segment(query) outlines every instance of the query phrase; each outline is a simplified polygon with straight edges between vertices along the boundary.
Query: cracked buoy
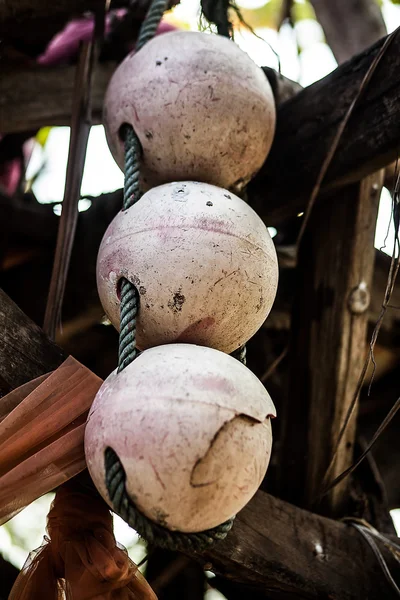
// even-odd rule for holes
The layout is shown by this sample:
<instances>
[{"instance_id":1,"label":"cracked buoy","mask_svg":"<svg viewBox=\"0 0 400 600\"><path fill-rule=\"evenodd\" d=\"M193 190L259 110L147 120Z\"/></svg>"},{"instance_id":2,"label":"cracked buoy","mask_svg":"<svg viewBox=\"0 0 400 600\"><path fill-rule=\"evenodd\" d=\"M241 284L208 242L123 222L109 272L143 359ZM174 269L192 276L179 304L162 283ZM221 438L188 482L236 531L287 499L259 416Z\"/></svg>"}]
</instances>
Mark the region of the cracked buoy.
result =
<instances>
[{"instance_id":1,"label":"cracked buoy","mask_svg":"<svg viewBox=\"0 0 400 600\"><path fill-rule=\"evenodd\" d=\"M264 477L269 463L272 441L271 420L276 414L272 400L262 384L251 371L229 355L209 348L185 344L171 344L150 349L144 352L119 374L112 373L102 385L91 408L85 432L85 450L88 468L95 485L107 502L111 505L105 483L105 450L110 447L118 456L126 472L126 491L137 508L150 519L170 529L185 532L199 532L219 525L240 511L255 493Z\"/></svg>"},{"instance_id":2,"label":"cracked buoy","mask_svg":"<svg viewBox=\"0 0 400 600\"><path fill-rule=\"evenodd\" d=\"M121 133L124 125L131 125L139 138L143 151L141 161L141 179L144 190L171 181L192 179L209 183L239 192L258 171L266 159L273 140L276 119L274 97L269 83L263 71L233 42L223 37L199 32L177 31L154 38L139 52L130 54L116 70L111 80L105 97L104 120L107 139L113 156L120 167L124 169L124 146Z\"/></svg>"},{"instance_id":3,"label":"cracked buoy","mask_svg":"<svg viewBox=\"0 0 400 600\"><path fill-rule=\"evenodd\" d=\"M135 285L140 296L140 308L137 320L137 344L140 349L177 341L207 346L230 353L246 342L261 326L270 312L277 291L278 267L275 247L266 227L256 213L241 199L224 189L198 182L177 182L153 188L129 209L118 214L107 229L100 247L97 266L97 281L100 298L107 316L118 330L120 317L118 287L121 278L125 278Z\"/></svg>"}]
</instances>

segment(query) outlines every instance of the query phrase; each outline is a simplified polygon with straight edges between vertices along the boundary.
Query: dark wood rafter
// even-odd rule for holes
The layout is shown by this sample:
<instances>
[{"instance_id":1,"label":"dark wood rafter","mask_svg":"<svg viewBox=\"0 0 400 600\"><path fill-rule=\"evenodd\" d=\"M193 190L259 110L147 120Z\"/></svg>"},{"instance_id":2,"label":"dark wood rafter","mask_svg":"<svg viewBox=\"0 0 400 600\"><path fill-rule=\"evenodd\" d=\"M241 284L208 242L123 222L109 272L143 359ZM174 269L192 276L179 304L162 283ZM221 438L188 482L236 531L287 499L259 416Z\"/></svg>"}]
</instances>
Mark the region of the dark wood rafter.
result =
<instances>
[{"instance_id":1,"label":"dark wood rafter","mask_svg":"<svg viewBox=\"0 0 400 600\"><path fill-rule=\"evenodd\" d=\"M395 597L382 575L371 551L356 531L342 523L330 520L305 511L263 492L259 491L253 499L238 516L231 533L226 540L203 554L209 568L230 580L247 586L248 594L253 590L262 593L269 600L286 600L290 598L324 600L340 599L347 600L383 597L388 600Z\"/></svg>"},{"instance_id":2,"label":"dark wood rafter","mask_svg":"<svg viewBox=\"0 0 400 600\"><path fill-rule=\"evenodd\" d=\"M291 505L260 490L253 499L237 517L233 530L225 540L201 555L194 555L206 568L258 591L270 599L277 600L295 597L310 600L329 600L334 597L343 600L384 597L390 600L391 592L373 553L354 529L342 523L321 517ZM1 293L0 301L1 309L0 332L7 328L6 341L0 349L0 381L6 381L9 387L19 385L56 367L62 362L63 354L20 310L5 294ZM393 565L389 555L388 560L395 574L400 571L398 564ZM14 353L12 366L8 357L11 349Z\"/></svg>"},{"instance_id":3,"label":"dark wood rafter","mask_svg":"<svg viewBox=\"0 0 400 600\"><path fill-rule=\"evenodd\" d=\"M280 467L282 482L281 492L283 497L297 504L311 508L322 487L324 475L330 463L344 419L353 400L366 352L367 312L370 300L374 255L374 236L383 172L365 179L362 184L354 184L331 196L328 202L319 202L315 207L300 247L297 269L297 291L293 305L290 386L287 404L283 413L285 420L283 434ZM356 410L339 448L336 460L330 476L330 481L352 463L354 450ZM329 498L325 505L328 514L340 513L347 488L344 482Z\"/></svg>"},{"instance_id":4,"label":"dark wood rafter","mask_svg":"<svg viewBox=\"0 0 400 600\"><path fill-rule=\"evenodd\" d=\"M276 134L270 155L259 174L248 186L249 201L267 224L276 225L304 210L325 157L341 122L357 92L362 80L386 39L384 37L371 47L342 65L326 77L306 88L279 107ZM324 195L331 190L359 180L387 165L396 159L399 150L400 128L400 82L398 76L400 49L400 35L396 34L386 54L382 59L367 89L360 100L345 131L322 186L320 194Z\"/></svg>"},{"instance_id":5,"label":"dark wood rafter","mask_svg":"<svg viewBox=\"0 0 400 600\"><path fill-rule=\"evenodd\" d=\"M0 394L3 395L24 383L56 368L62 363L65 358L63 351L46 337L42 330L31 321L7 296L1 289L0 292Z\"/></svg>"},{"instance_id":6,"label":"dark wood rafter","mask_svg":"<svg viewBox=\"0 0 400 600\"><path fill-rule=\"evenodd\" d=\"M2 84L0 94L0 131L4 134L29 131L38 129L44 126L56 126L69 125L71 121L72 109L72 98L76 69L73 65L60 67L16 66L12 61L2 65ZM105 62L97 64L94 73L94 79L92 87L92 119L94 124L101 124L104 95L110 79L117 66L116 62ZM264 68L266 75L271 83L278 105L301 89L299 85L280 75L272 69ZM35 93L27 94L25 90L30 90Z\"/></svg>"},{"instance_id":7,"label":"dark wood rafter","mask_svg":"<svg viewBox=\"0 0 400 600\"><path fill-rule=\"evenodd\" d=\"M11 63L2 67L2 82L0 94L0 130L3 134L38 129L44 126L70 125L72 110L72 96L76 69L73 65L59 68L53 67L49 68L37 67L18 69ZM94 70L94 83L92 87L92 115L94 124L101 122L102 108L105 91L112 74L116 67L116 63L98 64Z\"/></svg>"}]
</instances>

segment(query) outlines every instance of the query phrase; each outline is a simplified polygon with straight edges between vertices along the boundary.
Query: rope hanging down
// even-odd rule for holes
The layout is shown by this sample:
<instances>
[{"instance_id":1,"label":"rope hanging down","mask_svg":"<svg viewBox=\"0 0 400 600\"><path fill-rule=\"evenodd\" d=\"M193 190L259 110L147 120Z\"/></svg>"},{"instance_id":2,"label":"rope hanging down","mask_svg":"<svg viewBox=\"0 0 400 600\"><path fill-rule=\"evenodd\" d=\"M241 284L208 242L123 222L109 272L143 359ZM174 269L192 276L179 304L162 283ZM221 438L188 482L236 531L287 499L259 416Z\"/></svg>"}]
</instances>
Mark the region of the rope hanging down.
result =
<instances>
[{"instance_id":1,"label":"rope hanging down","mask_svg":"<svg viewBox=\"0 0 400 600\"><path fill-rule=\"evenodd\" d=\"M232 527L233 518L215 528L195 534L187 534L169 530L148 519L134 506L127 493L125 485L126 475L122 464L117 455L112 448L107 448L105 454L106 487L115 512L119 515L144 538L149 542L170 550L203 549L218 540L224 539ZM135 286L124 277L120 282L120 327L118 373L122 371L137 357L138 353L136 346L136 320L139 308L139 294ZM141 147L140 142L132 127L126 126L123 132L125 147L125 174L123 210L127 210L140 199L142 194L140 188L140 167ZM155 34L164 12L168 4L168 0L153 0L148 13L140 31L136 49L140 50ZM245 346L241 346L234 354L236 358L245 364Z\"/></svg>"},{"instance_id":2,"label":"rope hanging down","mask_svg":"<svg viewBox=\"0 0 400 600\"><path fill-rule=\"evenodd\" d=\"M190 549L200 551L217 541L224 539L232 527L233 518L214 528L203 532L187 534L176 531L171 531L146 518L132 503L127 493L125 485L126 476L125 471L117 455L112 448L107 448L105 454L106 486L115 511L141 536L150 543L169 550L182 551Z\"/></svg>"}]
</instances>

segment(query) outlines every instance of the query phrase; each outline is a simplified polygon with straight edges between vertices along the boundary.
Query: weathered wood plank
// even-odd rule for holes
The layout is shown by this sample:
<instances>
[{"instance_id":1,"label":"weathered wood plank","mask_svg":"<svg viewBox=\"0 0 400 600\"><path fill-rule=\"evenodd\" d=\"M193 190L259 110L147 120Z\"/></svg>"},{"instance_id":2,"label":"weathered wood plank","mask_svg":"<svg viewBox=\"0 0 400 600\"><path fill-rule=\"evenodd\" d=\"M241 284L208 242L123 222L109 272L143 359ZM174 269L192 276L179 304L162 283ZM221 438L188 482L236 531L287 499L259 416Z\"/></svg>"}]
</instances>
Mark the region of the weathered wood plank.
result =
<instances>
[{"instance_id":1,"label":"weathered wood plank","mask_svg":"<svg viewBox=\"0 0 400 600\"><path fill-rule=\"evenodd\" d=\"M62 350L48 339L40 328L33 323L12 301L4 292L0 289L0 395L4 395L13 389L33 379L58 367L65 358Z\"/></svg>"},{"instance_id":2,"label":"weathered wood plank","mask_svg":"<svg viewBox=\"0 0 400 600\"><path fill-rule=\"evenodd\" d=\"M324 31L327 42L334 54L336 59L339 64L347 60L352 56L366 48L386 34L385 23L380 8L375 0L334 0L311 0L316 16Z\"/></svg>"},{"instance_id":3,"label":"weathered wood plank","mask_svg":"<svg viewBox=\"0 0 400 600\"><path fill-rule=\"evenodd\" d=\"M321 489L324 475L329 465L346 414L354 396L366 351L367 311L370 300L374 258L374 234L381 186L383 182L383 171L331 196L328 202L319 202L315 207L301 244L297 269L297 293L293 304L290 389L284 413L285 420L283 429L282 456L280 461L281 489L284 498L302 506L311 507ZM331 475L332 479L350 465L353 456L356 410L340 446ZM324 509L337 514L346 488L344 483L330 498Z\"/></svg>"},{"instance_id":4,"label":"weathered wood plank","mask_svg":"<svg viewBox=\"0 0 400 600\"><path fill-rule=\"evenodd\" d=\"M232 531L225 540L203 554L208 568L235 582L242 583L263 594L271 600L281 600L290 598L324 600L351 600L383 598L389 600L394 597L370 549L356 531L346 525L313 514L293 506L260 491L237 517Z\"/></svg>"},{"instance_id":5,"label":"weathered wood plank","mask_svg":"<svg viewBox=\"0 0 400 600\"><path fill-rule=\"evenodd\" d=\"M248 195L250 203L269 226L273 225L304 210L321 167L340 124L359 88L363 78L386 38L383 38L373 46L340 66L328 76L303 90L279 107L276 133L271 152L260 173L248 186ZM379 64L374 76L356 108L344 133L323 184L322 192L359 180L392 162L398 154L400 134L400 80L398 76L400 64L400 37L397 33Z\"/></svg>"}]
</instances>

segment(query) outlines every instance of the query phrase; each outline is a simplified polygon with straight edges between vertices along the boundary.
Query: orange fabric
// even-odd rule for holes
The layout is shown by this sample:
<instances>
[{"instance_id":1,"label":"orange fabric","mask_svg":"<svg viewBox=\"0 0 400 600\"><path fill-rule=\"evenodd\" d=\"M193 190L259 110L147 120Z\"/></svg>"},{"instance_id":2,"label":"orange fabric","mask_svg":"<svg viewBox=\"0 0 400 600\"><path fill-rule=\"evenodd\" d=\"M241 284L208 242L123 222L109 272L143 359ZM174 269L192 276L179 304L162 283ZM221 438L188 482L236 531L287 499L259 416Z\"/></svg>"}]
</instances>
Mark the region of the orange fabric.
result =
<instances>
[{"instance_id":1,"label":"orange fabric","mask_svg":"<svg viewBox=\"0 0 400 600\"><path fill-rule=\"evenodd\" d=\"M147 582L130 559L125 550L117 546L112 529L112 519L110 511L102 499L73 482L69 482L58 490L48 517L48 537L42 547L30 555L13 588L8 600L157 600L156 596Z\"/></svg>"},{"instance_id":2,"label":"orange fabric","mask_svg":"<svg viewBox=\"0 0 400 600\"><path fill-rule=\"evenodd\" d=\"M22 387L1 399L1 404L12 409L0 422L0 526L30 503L45 493L54 489L86 468L84 449L84 432L87 413L102 382L103 381L70 356L59 368L48 376L35 380L38 385L34 387L35 381Z\"/></svg>"},{"instance_id":3,"label":"orange fabric","mask_svg":"<svg viewBox=\"0 0 400 600\"><path fill-rule=\"evenodd\" d=\"M35 389L48 378L51 373L47 373L20 386L9 393L5 396L0 399L0 422L13 410Z\"/></svg>"}]
</instances>

